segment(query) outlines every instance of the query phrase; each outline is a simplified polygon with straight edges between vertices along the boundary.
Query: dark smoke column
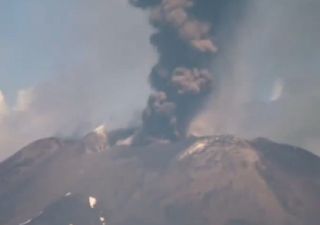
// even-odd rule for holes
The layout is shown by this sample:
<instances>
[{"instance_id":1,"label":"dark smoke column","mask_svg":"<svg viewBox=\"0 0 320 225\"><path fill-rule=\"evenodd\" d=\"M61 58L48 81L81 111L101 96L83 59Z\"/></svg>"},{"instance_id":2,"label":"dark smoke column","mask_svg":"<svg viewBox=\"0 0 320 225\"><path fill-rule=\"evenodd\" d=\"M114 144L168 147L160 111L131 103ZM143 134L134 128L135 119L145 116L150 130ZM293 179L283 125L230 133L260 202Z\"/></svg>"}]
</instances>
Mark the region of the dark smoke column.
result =
<instances>
[{"instance_id":1,"label":"dark smoke column","mask_svg":"<svg viewBox=\"0 0 320 225\"><path fill-rule=\"evenodd\" d=\"M203 17L197 12L201 9L207 6L212 8L211 0L131 0L132 5L150 10L150 21L157 31L151 36L151 42L156 48L159 54L159 60L152 70L150 77L150 82L155 92L149 98L147 107L144 111L143 116L143 126L137 137L145 140L160 139L164 139L173 141L185 136L190 122L197 111L201 106L212 89L212 76L209 69L209 65L213 55L217 50L212 38L212 29L210 19Z\"/></svg>"}]
</instances>

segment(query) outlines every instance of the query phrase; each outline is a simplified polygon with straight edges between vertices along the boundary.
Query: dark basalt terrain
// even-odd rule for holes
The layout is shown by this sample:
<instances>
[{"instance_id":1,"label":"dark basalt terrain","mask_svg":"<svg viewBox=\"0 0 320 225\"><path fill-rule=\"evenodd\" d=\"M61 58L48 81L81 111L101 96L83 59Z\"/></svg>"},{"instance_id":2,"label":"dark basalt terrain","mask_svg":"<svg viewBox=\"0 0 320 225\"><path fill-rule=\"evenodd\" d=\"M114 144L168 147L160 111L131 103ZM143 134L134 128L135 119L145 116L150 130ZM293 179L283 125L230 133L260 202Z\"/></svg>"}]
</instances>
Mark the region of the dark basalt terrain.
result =
<instances>
[{"instance_id":1,"label":"dark basalt terrain","mask_svg":"<svg viewBox=\"0 0 320 225\"><path fill-rule=\"evenodd\" d=\"M114 225L263 225L319 225L320 217L320 158L300 148L275 143L265 139L245 140L230 136L214 136L201 138L192 138L169 144L162 143L139 147L116 146L97 151L92 150L82 141L68 141L52 138L37 141L24 148L9 159L0 164L0 225L101 225L105 224ZM90 198L96 201L94 205L90 205Z\"/></svg>"}]
</instances>

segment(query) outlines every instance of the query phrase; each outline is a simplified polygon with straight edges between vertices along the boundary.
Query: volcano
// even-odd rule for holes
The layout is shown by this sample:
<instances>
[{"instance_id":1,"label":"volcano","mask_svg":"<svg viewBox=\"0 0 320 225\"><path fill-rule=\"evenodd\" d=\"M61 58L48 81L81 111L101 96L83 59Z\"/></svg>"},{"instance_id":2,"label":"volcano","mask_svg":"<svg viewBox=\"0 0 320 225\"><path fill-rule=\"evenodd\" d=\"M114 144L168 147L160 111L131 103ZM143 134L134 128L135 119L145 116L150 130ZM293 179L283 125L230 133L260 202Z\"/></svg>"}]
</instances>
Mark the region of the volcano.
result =
<instances>
[{"instance_id":1,"label":"volcano","mask_svg":"<svg viewBox=\"0 0 320 225\"><path fill-rule=\"evenodd\" d=\"M93 141L85 142L86 138L81 140L64 140L56 138L50 138L39 140L27 146L11 157L0 164L0 225L7 225L131 225L189 225L193 224L210 225L318 225L320 220L320 158L305 150L287 145L275 143L266 139L245 140L231 136L211 136L198 138L192 137L173 143L159 143L146 146L115 146L97 150L93 145L88 149L88 144L95 145Z\"/></svg>"}]
</instances>

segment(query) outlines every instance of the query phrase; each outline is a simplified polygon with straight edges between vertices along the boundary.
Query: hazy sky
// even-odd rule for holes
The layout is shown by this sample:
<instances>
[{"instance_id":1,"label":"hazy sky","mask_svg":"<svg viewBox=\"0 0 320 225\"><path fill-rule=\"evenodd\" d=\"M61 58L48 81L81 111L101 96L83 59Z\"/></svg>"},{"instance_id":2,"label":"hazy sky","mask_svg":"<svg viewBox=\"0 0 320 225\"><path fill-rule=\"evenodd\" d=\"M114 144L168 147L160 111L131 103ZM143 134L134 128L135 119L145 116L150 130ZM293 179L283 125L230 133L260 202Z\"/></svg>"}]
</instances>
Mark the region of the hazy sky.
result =
<instances>
[{"instance_id":1,"label":"hazy sky","mask_svg":"<svg viewBox=\"0 0 320 225\"><path fill-rule=\"evenodd\" d=\"M109 0L105 1L99 0L90 1L76 0L65 1L61 0L30 0L26 1L14 0L0 0L0 85L11 104L18 90L38 84L59 75L64 71L72 70L76 67L89 67L88 70L98 67L112 67L110 72L116 69L119 72L128 73L142 66L144 61L149 64L151 55L151 50L148 44L148 32L150 32L145 15L129 6L125 0ZM119 65L120 60L123 64Z\"/></svg>"},{"instance_id":2,"label":"hazy sky","mask_svg":"<svg viewBox=\"0 0 320 225\"><path fill-rule=\"evenodd\" d=\"M144 107L150 90L147 78L151 67L156 63L157 57L148 39L153 30L148 24L148 14L128 5L127 0L0 0L0 90L4 93L0 94L0 160L17 150L24 145L36 139L54 135L70 136L84 133L101 123L106 123L109 128L124 126L133 121L139 121L139 114ZM265 136L278 141L301 146L320 154L320 90L320 50L319 46L320 34L320 0L269 0L253 1L249 4L244 18L238 22L236 31L232 37L219 36L226 39L227 46L219 46L220 51L212 66L215 75L221 77L219 87L203 114L193 124L206 124L206 134L231 133L247 137Z\"/></svg>"},{"instance_id":3,"label":"hazy sky","mask_svg":"<svg viewBox=\"0 0 320 225\"><path fill-rule=\"evenodd\" d=\"M210 128L209 133L231 133L241 136L252 138L262 136L277 141L304 147L320 155L320 63L320 50L319 46L320 34L320 0L268 0L256 1L252 0L248 6L244 17L237 25L237 30L232 41L227 41L227 46L213 66L214 70L220 76L222 81L217 92L209 103L205 112L199 118L199 124L204 124L206 128Z\"/></svg>"},{"instance_id":4,"label":"hazy sky","mask_svg":"<svg viewBox=\"0 0 320 225\"><path fill-rule=\"evenodd\" d=\"M149 41L149 37L152 30L148 23L146 13L129 6L126 0L72 0L68 1L60 0L0 0L0 88L5 98L2 104L9 111L0 123L0 157L29 142L34 139L56 134L71 135L75 132L82 132L102 122L108 123L109 127L124 126L132 116L144 107L149 89L147 78L150 69L156 59L155 55Z\"/></svg>"}]
</instances>

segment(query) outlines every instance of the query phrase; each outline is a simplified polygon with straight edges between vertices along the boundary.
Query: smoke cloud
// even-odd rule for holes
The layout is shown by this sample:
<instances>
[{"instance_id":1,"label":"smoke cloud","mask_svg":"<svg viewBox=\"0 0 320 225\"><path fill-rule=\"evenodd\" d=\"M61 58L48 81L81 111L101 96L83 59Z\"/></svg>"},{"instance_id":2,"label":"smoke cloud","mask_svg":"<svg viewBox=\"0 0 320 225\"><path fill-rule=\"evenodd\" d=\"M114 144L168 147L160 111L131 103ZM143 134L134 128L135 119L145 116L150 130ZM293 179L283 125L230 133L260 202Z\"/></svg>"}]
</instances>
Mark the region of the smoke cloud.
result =
<instances>
[{"instance_id":1,"label":"smoke cloud","mask_svg":"<svg viewBox=\"0 0 320 225\"><path fill-rule=\"evenodd\" d=\"M59 0L36 2L36 12L31 11L25 15L21 9L17 14L22 14L19 26L28 28L24 38L29 47L20 61L28 61L31 52L37 56L34 64L23 67L24 77L33 72L48 73L53 79L19 91L16 101L7 100L5 94L0 94L0 159L33 140L52 135L73 136L81 135L104 121L110 129L128 125L129 118L140 122L135 115L142 114L142 127L136 133L134 140L139 143L162 139L173 141L190 134L205 135L228 133L251 138L261 136L311 149L318 154L320 131L319 127L320 99L319 87L320 83L319 69L320 52L317 43L320 39L319 16L320 3L316 0L264 0L260 1L246 0L130 0L131 4L148 11L153 30L148 26L143 15L134 10L125 1L111 0L107 2L101 0L89 1L79 0L76 5ZM5 64L20 65L14 55L20 55L19 51L0 57ZM148 75L153 92L148 100L145 96L150 92L145 81L150 70L149 66L155 64ZM8 51L22 48L16 43L6 44ZM33 9L32 1L27 1L23 10ZM158 60L147 42L151 34L150 42L158 54ZM44 55L52 57L48 65L41 60ZM0 74L10 74L4 66L0 66ZM33 28L25 18L36 22ZM146 101L148 106L140 113Z\"/></svg>"},{"instance_id":2,"label":"smoke cloud","mask_svg":"<svg viewBox=\"0 0 320 225\"><path fill-rule=\"evenodd\" d=\"M150 15L150 23L156 28L156 32L151 36L151 42L155 47L159 55L159 60L152 70L150 76L150 82L155 93L151 95L146 109L143 114L143 126L139 136L152 138L175 140L186 136L190 121L202 106L213 89L214 85L214 80L211 67L212 61L218 48L214 40L214 26L219 24L213 22L219 17L214 14L228 4L222 4L216 1L174 0L150 1L133 0L130 2L136 6L149 9Z\"/></svg>"},{"instance_id":3,"label":"smoke cloud","mask_svg":"<svg viewBox=\"0 0 320 225\"><path fill-rule=\"evenodd\" d=\"M232 37L221 33L226 42L218 47L223 49L213 63L214 72L219 78L217 88L205 108L193 122L189 131L194 134L203 135L222 133L230 133L244 137L251 138L259 136L267 137L280 142L301 146L320 154L320 128L319 113L320 93L318 88L320 84L319 68L320 52L317 44L320 37L319 15L320 3L316 0L301 1L296 0L249 1L242 18L236 23L235 31Z\"/></svg>"},{"instance_id":4,"label":"smoke cloud","mask_svg":"<svg viewBox=\"0 0 320 225\"><path fill-rule=\"evenodd\" d=\"M246 1L172 0L156 0L152 1L132 0L133 4L144 9L149 9L151 24L156 28L156 32L151 38L151 42L156 48L159 54L159 61L152 71L150 77L152 88L160 93L151 97L144 116L144 131L154 136L166 135L173 139L189 134L198 135L207 135L228 133L248 138L260 136L267 137L277 141L305 147L319 154L320 144L319 140L320 134L319 110L320 94L317 88L320 84L319 68L320 50L316 47L320 36L319 16L320 4L317 0L300 1L296 0ZM198 72L203 75L199 80ZM203 103L207 104L202 108Z\"/></svg>"}]
</instances>

